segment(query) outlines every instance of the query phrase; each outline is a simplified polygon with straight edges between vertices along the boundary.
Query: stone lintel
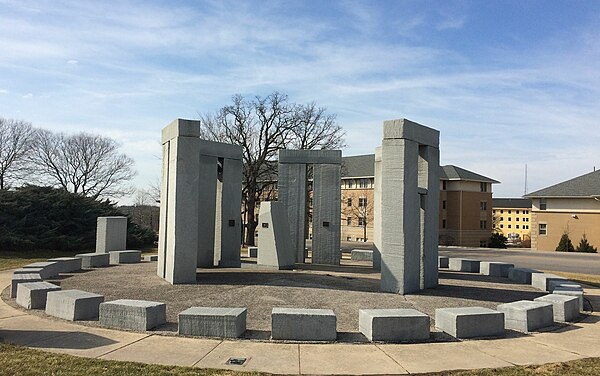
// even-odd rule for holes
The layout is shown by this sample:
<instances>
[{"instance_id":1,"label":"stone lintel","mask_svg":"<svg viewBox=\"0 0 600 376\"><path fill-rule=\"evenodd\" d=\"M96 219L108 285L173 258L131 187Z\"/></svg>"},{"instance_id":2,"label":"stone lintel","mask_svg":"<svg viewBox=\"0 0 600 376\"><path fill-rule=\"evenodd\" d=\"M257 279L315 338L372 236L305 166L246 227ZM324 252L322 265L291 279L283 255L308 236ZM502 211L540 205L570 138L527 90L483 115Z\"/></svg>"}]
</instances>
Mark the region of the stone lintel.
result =
<instances>
[{"instance_id":1,"label":"stone lintel","mask_svg":"<svg viewBox=\"0 0 600 376\"><path fill-rule=\"evenodd\" d=\"M342 154L341 150L292 150L284 149L279 151L278 162L282 164L342 164Z\"/></svg>"},{"instance_id":2,"label":"stone lintel","mask_svg":"<svg viewBox=\"0 0 600 376\"><path fill-rule=\"evenodd\" d=\"M416 142L421 145L431 146L432 147L439 148L439 131L406 119L388 120L384 121L383 139L408 139Z\"/></svg>"}]
</instances>

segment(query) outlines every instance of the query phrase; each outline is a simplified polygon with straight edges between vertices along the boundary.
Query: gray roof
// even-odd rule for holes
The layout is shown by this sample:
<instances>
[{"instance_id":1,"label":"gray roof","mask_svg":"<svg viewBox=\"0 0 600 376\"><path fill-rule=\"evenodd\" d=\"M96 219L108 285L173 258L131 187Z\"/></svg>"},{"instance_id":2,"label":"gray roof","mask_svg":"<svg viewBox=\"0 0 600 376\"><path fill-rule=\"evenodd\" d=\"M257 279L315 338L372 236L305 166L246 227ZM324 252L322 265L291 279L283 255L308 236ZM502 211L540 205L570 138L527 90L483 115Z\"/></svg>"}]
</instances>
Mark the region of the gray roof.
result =
<instances>
[{"instance_id":1,"label":"gray roof","mask_svg":"<svg viewBox=\"0 0 600 376\"><path fill-rule=\"evenodd\" d=\"M496 208L524 208L524 209L532 207L532 200L527 198L493 198L493 207Z\"/></svg>"},{"instance_id":2,"label":"gray roof","mask_svg":"<svg viewBox=\"0 0 600 376\"><path fill-rule=\"evenodd\" d=\"M363 155L343 157L342 160L342 178L359 177L374 177L374 170L375 154L369 154L367 155ZM471 181L491 183L495 184L500 182L495 180L453 165L448 165L440 167L440 180L466 180Z\"/></svg>"},{"instance_id":3,"label":"gray roof","mask_svg":"<svg viewBox=\"0 0 600 376\"><path fill-rule=\"evenodd\" d=\"M558 197L600 197L600 171L595 171L554 185L528 194L524 196L529 198Z\"/></svg>"}]
</instances>

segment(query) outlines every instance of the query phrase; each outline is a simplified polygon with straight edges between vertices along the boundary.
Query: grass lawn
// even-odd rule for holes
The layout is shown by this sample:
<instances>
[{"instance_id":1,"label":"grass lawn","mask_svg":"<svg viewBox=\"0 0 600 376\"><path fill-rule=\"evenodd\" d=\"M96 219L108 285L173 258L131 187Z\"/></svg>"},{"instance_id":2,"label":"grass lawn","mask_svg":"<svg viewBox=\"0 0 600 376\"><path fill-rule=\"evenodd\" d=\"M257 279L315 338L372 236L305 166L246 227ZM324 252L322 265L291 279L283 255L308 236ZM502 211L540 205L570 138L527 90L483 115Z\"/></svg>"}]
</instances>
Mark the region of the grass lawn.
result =
<instances>
[{"instance_id":1,"label":"grass lawn","mask_svg":"<svg viewBox=\"0 0 600 376\"><path fill-rule=\"evenodd\" d=\"M0 251L0 270L5 270L18 268L33 262L46 261L50 258L73 256L76 253L72 252L46 251L29 251L25 252L5 251Z\"/></svg>"},{"instance_id":2,"label":"grass lawn","mask_svg":"<svg viewBox=\"0 0 600 376\"><path fill-rule=\"evenodd\" d=\"M555 271L546 271L549 273L555 274L569 279L575 282L586 284L591 286L600 287L600 275L592 275L586 274L574 273Z\"/></svg>"},{"instance_id":3,"label":"grass lawn","mask_svg":"<svg viewBox=\"0 0 600 376\"><path fill-rule=\"evenodd\" d=\"M65 375L108 375L112 376L127 375L168 375L172 376L203 375L266 375L263 373L234 371L171 366L152 365L130 362L121 362L79 357L68 355L50 353L19 346L4 344L0 344L0 375ZM570 375L595 376L600 374L600 357L568 362L535 366L522 366L494 369L467 371L454 371L430 374L431 375L460 375L469 376L473 375L492 376L534 375L539 376L559 376Z\"/></svg>"}]
</instances>

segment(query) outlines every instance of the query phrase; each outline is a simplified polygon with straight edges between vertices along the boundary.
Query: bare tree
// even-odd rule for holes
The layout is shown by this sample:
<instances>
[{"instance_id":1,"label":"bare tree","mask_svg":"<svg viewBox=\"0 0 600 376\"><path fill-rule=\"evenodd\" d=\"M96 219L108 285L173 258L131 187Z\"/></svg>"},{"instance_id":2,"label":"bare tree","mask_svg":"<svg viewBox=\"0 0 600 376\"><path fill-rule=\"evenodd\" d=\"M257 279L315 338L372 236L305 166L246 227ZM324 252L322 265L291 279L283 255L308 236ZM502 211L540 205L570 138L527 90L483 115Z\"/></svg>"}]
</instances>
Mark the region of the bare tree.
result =
<instances>
[{"instance_id":1,"label":"bare tree","mask_svg":"<svg viewBox=\"0 0 600 376\"><path fill-rule=\"evenodd\" d=\"M355 219L358 226L362 227L363 231L363 240L364 242L368 241L367 232L368 225L370 224L373 219L374 212L373 197L373 191L368 189L360 189L356 190L346 190L342 199L342 213L345 217L349 217L353 223Z\"/></svg>"},{"instance_id":2,"label":"bare tree","mask_svg":"<svg viewBox=\"0 0 600 376\"><path fill-rule=\"evenodd\" d=\"M246 227L245 244L253 245L256 226L255 212L256 206L267 195L271 195L277 167L275 162L278 150L283 148L320 149L340 148L344 146L344 132L335 122L335 115L329 115L324 108L319 108L313 103L306 105L300 105L288 102L288 96L277 91L265 97L257 96L249 100L240 95L233 95L231 105L222 108L214 114L201 114L201 136L206 139L235 144L242 146L244 167L243 174L243 202Z\"/></svg>"},{"instance_id":3,"label":"bare tree","mask_svg":"<svg viewBox=\"0 0 600 376\"><path fill-rule=\"evenodd\" d=\"M27 158L31 150L34 131L31 123L19 120L8 119L0 118L0 189L4 189L9 188L11 184L23 179L30 171L30 167Z\"/></svg>"},{"instance_id":4,"label":"bare tree","mask_svg":"<svg viewBox=\"0 0 600 376\"><path fill-rule=\"evenodd\" d=\"M73 135L57 134L47 130L40 130L36 133L32 159L43 182L63 188L64 190L96 198L118 197L131 193L131 189L124 184L135 176L132 159L118 151L118 144L113 139L96 135L81 133Z\"/></svg>"}]
</instances>

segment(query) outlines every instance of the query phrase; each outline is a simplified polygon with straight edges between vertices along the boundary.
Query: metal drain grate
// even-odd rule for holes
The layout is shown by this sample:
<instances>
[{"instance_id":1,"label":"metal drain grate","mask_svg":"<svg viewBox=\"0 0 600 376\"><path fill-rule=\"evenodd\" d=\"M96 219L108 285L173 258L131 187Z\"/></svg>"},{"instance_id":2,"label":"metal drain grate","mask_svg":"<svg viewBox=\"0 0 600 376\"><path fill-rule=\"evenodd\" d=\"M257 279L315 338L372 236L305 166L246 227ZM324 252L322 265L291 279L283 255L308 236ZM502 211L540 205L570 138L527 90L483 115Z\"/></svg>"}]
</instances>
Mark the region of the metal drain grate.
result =
<instances>
[{"instance_id":1,"label":"metal drain grate","mask_svg":"<svg viewBox=\"0 0 600 376\"><path fill-rule=\"evenodd\" d=\"M247 358L229 358L226 363L228 365L236 365L240 366L244 365L247 360Z\"/></svg>"}]
</instances>

